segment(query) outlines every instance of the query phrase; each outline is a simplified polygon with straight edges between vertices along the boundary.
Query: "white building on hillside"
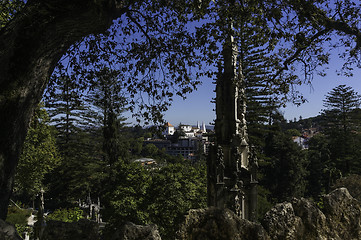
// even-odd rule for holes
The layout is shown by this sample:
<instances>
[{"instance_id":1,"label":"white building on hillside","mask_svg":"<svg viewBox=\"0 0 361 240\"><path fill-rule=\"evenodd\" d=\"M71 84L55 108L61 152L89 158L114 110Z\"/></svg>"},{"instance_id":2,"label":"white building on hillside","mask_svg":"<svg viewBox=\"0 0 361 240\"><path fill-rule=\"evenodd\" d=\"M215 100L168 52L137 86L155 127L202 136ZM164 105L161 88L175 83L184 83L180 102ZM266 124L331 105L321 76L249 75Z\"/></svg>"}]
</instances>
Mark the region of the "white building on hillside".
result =
<instances>
[{"instance_id":1,"label":"white building on hillside","mask_svg":"<svg viewBox=\"0 0 361 240\"><path fill-rule=\"evenodd\" d=\"M195 137L201 137L203 133L206 133L207 131L204 122L202 122L202 126L201 128L199 122L197 122L197 126L195 127L185 124L180 124L177 128L184 132L186 137L190 138ZM168 122L167 122L165 126L166 127L165 129L162 133L163 136L169 136L174 134L176 130L174 126Z\"/></svg>"},{"instance_id":2,"label":"white building on hillside","mask_svg":"<svg viewBox=\"0 0 361 240\"><path fill-rule=\"evenodd\" d=\"M201 128L199 122L197 122L197 126L195 127L194 127L190 125L180 125L179 128L185 133L187 137L191 137L200 136L204 133L206 133L206 128L204 122L202 122L202 126Z\"/></svg>"},{"instance_id":3,"label":"white building on hillside","mask_svg":"<svg viewBox=\"0 0 361 240\"><path fill-rule=\"evenodd\" d=\"M202 122L202 127L200 127L199 123L197 120L197 125L198 131L200 131L202 133L206 133L206 127L204 122Z\"/></svg>"},{"instance_id":4,"label":"white building on hillside","mask_svg":"<svg viewBox=\"0 0 361 240\"><path fill-rule=\"evenodd\" d=\"M188 132L192 132L193 128L191 125L187 125L181 124L183 125L179 125L179 128L186 133Z\"/></svg>"},{"instance_id":5,"label":"white building on hillside","mask_svg":"<svg viewBox=\"0 0 361 240\"><path fill-rule=\"evenodd\" d=\"M203 121L201 127L198 121L196 126L188 125L184 124L180 124L176 130L181 131L185 134L184 135L180 133L175 137L176 128L171 124L168 121L165 126L165 130L161 133L166 139L149 139L143 142L145 145L150 144L154 144L158 148L164 150L167 154L175 156L181 155L185 158L183 159L196 160L200 158L201 154L207 154L210 143L207 136L203 134L207 132L204 122Z\"/></svg>"},{"instance_id":6,"label":"white building on hillside","mask_svg":"<svg viewBox=\"0 0 361 240\"><path fill-rule=\"evenodd\" d=\"M175 127L171 124L168 122L166 124L166 128L162 133L162 135L166 136L173 135L175 132Z\"/></svg>"}]
</instances>

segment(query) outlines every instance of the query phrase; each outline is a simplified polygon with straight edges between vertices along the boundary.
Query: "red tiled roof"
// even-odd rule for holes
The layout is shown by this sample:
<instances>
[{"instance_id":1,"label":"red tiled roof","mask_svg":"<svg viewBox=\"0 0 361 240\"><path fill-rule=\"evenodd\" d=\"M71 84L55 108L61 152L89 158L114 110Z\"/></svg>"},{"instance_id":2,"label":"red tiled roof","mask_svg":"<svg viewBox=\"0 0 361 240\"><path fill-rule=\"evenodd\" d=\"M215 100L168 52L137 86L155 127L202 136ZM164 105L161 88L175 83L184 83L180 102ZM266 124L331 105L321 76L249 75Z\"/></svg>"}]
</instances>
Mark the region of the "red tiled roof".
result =
<instances>
[{"instance_id":1,"label":"red tiled roof","mask_svg":"<svg viewBox=\"0 0 361 240\"><path fill-rule=\"evenodd\" d=\"M168 122L166 123L166 127L175 127L173 125Z\"/></svg>"}]
</instances>

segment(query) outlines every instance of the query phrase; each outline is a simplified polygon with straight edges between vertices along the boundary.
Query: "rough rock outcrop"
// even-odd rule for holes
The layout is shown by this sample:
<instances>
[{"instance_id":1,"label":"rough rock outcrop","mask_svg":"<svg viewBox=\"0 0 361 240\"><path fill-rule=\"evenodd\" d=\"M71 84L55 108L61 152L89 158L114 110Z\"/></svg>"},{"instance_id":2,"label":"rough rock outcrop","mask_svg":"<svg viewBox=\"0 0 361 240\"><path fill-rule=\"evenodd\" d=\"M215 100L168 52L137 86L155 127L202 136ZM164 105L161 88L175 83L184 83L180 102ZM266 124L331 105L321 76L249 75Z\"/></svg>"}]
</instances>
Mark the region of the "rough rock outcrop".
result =
<instances>
[{"instance_id":1,"label":"rough rock outcrop","mask_svg":"<svg viewBox=\"0 0 361 240\"><path fill-rule=\"evenodd\" d=\"M360 202L351 196L346 188L341 188L335 190L329 194L323 197L323 206L324 206L322 210L325 214L330 231L331 235L330 236L336 239L361 239L361 209Z\"/></svg>"},{"instance_id":2,"label":"rough rock outcrop","mask_svg":"<svg viewBox=\"0 0 361 240\"><path fill-rule=\"evenodd\" d=\"M22 238L18 235L14 226L5 222L4 221L0 219L0 240L22 240Z\"/></svg>"},{"instance_id":3,"label":"rough rock outcrop","mask_svg":"<svg viewBox=\"0 0 361 240\"><path fill-rule=\"evenodd\" d=\"M262 223L265 229L269 234L272 239L293 239L293 236L301 236L303 232L303 227L301 218L295 215L293 207L291 203L286 202L284 203L278 204L272 208L269 212L267 212Z\"/></svg>"},{"instance_id":4,"label":"rough rock outcrop","mask_svg":"<svg viewBox=\"0 0 361 240\"><path fill-rule=\"evenodd\" d=\"M262 221L262 225L241 219L228 209L218 209L214 208L206 209L190 210L178 233L177 240L237 240L250 239L254 240L261 239L288 240L326 240L330 239L337 240L352 240L361 239L361 209L360 202L351 196L346 188L339 188L328 194L323 196L318 204L310 200L302 198L278 204L267 213Z\"/></svg>"},{"instance_id":5,"label":"rough rock outcrop","mask_svg":"<svg viewBox=\"0 0 361 240\"><path fill-rule=\"evenodd\" d=\"M177 239L180 240L258 240L265 240L270 239L261 225L244 219L241 219L231 211L227 209L210 208L208 209L194 209L190 210L185 218L185 220L177 234Z\"/></svg>"},{"instance_id":6,"label":"rough rock outcrop","mask_svg":"<svg viewBox=\"0 0 361 240\"><path fill-rule=\"evenodd\" d=\"M100 239L99 232L99 227L97 223L89 220L82 219L77 222L70 223L57 221L48 221L42 235L41 240L53 240L57 239L66 240L96 240Z\"/></svg>"},{"instance_id":7,"label":"rough rock outcrop","mask_svg":"<svg viewBox=\"0 0 361 240\"><path fill-rule=\"evenodd\" d=\"M317 205L317 204L312 201L308 199L303 198L299 199L294 198L292 201L292 206L294 210L295 215L302 220L299 226L300 230L298 234L298 239L321 239L326 237L329 230L327 224L326 217Z\"/></svg>"},{"instance_id":8,"label":"rough rock outcrop","mask_svg":"<svg viewBox=\"0 0 361 240\"><path fill-rule=\"evenodd\" d=\"M282 203L278 204L266 214L262 224L272 239L283 240L281 239L294 240L309 239L320 240L333 239L337 240L346 239L361 239L361 210L360 203L350 195L346 188L339 188L321 198L320 208L312 201L303 198L299 199L293 199L291 203Z\"/></svg>"},{"instance_id":9,"label":"rough rock outcrop","mask_svg":"<svg viewBox=\"0 0 361 240\"><path fill-rule=\"evenodd\" d=\"M156 225L144 225L146 226L140 225L136 225L132 223L127 223L123 226L122 226L120 230L115 232L113 236L112 235L111 240L161 240L161 238Z\"/></svg>"}]
</instances>

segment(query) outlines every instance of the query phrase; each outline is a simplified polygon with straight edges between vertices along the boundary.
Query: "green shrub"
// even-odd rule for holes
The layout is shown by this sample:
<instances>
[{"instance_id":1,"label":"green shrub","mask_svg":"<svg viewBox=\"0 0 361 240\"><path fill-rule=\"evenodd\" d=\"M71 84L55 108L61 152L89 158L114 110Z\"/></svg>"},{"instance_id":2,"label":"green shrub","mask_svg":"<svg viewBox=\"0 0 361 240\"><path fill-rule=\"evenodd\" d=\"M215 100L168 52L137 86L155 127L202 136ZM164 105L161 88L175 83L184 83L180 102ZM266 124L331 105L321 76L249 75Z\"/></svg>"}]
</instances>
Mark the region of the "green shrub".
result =
<instances>
[{"instance_id":1,"label":"green shrub","mask_svg":"<svg viewBox=\"0 0 361 240\"><path fill-rule=\"evenodd\" d=\"M6 220L6 222L10 223L14 225L19 224L17 225L22 225L26 226L27 224L27 220L30 216L31 214L31 210L19 208L15 206L10 206L8 209L8 214Z\"/></svg>"},{"instance_id":2,"label":"green shrub","mask_svg":"<svg viewBox=\"0 0 361 240\"><path fill-rule=\"evenodd\" d=\"M69 209L58 209L53 212L46 217L46 220L53 220L65 222L76 222L83 218L83 210L80 209L76 207L75 208Z\"/></svg>"},{"instance_id":3,"label":"green shrub","mask_svg":"<svg viewBox=\"0 0 361 240\"><path fill-rule=\"evenodd\" d=\"M8 214L6 219L6 223L7 222L13 225L14 225L17 231L20 236L23 236L24 232L30 232L31 230L32 229L28 226L27 225L27 220L30 216L32 211L28 209L23 209L13 205L8 208ZM22 204L17 204L20 205Z\"/></svg>"}]
</instances>

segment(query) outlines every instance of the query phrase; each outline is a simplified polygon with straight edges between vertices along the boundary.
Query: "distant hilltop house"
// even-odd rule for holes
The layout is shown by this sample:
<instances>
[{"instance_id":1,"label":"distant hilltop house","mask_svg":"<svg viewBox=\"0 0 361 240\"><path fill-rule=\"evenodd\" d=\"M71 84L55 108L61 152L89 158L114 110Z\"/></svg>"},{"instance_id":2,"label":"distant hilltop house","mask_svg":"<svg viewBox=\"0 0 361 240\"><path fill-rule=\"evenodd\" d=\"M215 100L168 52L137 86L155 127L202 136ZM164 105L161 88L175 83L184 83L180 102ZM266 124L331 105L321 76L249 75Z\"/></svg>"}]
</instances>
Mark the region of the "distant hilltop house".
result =
<instances>
[{"instance_id":1,"label":"distant hilltop house","mask_svg":"<svg viewBox=\"0 0 361 240\"><path fill-rule=\"evenodd\" d=\"M307 129L304 129L302 132L302 136L306 138L311 138L315 135L319 133L318 129L316 128L311 128Z\"/></svg>"},{"instance_id":2,"label":"distant hilltop house","mask_svg":"<svg viewBox=\"0 0 361 240\"><path fill-rule=\"evenodd\" d=\"M309 138L302 136L293 136L292 138L293 142L297 143L301 148L302 150L304 149L308 149L308 142Z\"/></svg>"},{"instance_id":3,"label":"distant hilltop house","mask_svg":"<svg viewBox=\"0 0 361 240\"><path fill-rule=\"evenodd\" d=\"M315 128L311 128L307 129L303 129L302 131L302 135L300 136L294 136L292 137L293 141L299 145L302 149L308 149L308 143L309 139L310 139L317 134L318 134L318 130Z\"/></svg>"},{"instance_id":4,"label":"distant hilltop house","mask_svg":"<svg viewBox=\"0 0 361 240\"><path fill-rule=\"evenodd\" d=\"M162 135L166 136L173 135L175 132L175 127L171 124L168 122L167 122L165 127L166 127L164 131L163 130Z\"/></svg>"}]
</instances>

